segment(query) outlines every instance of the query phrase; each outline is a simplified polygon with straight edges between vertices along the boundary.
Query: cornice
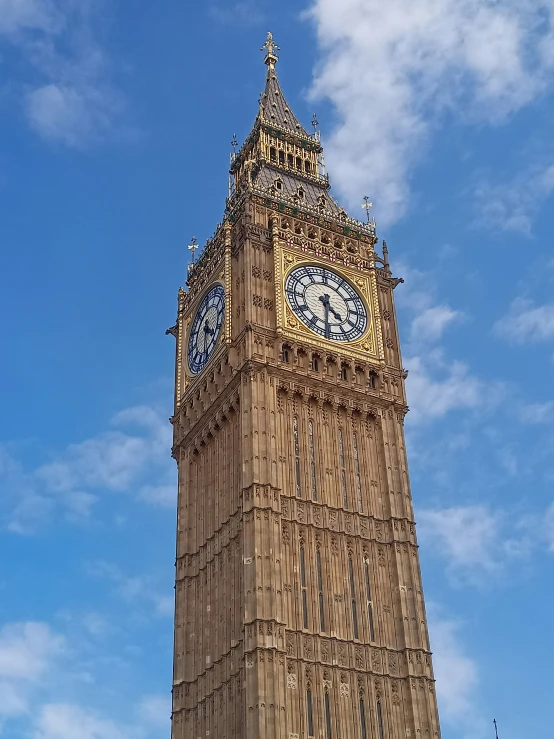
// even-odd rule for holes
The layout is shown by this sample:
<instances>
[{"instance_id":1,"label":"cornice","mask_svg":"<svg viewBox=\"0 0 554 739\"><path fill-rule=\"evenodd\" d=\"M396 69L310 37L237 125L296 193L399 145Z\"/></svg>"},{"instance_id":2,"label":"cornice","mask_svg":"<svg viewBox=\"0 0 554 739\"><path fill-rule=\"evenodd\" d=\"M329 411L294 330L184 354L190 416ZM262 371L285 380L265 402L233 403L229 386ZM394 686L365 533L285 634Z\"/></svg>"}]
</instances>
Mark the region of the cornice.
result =
<instances>
[{"instance_id":1,"label":"cornice","mask_svg":"<svg viewBox=\"0 0 554 739\"><path fill-rule=\"evenodd\" d=\"M297 499L293 497L281 495L281 513L283 525L288 523L317 532L327 532L331 535L345 536L350 539L368 543L372 542L380 546L405 546L412 547L417 551L416 530L416 525L414 521L408 518L401 518L391 517L387 519L381 519L356 512L332 507L306 499ZM286 545L287 543L285 533L282 534ZM370 486L375 487L374 481L370 481Z\"/></svg>"}]
</instances>

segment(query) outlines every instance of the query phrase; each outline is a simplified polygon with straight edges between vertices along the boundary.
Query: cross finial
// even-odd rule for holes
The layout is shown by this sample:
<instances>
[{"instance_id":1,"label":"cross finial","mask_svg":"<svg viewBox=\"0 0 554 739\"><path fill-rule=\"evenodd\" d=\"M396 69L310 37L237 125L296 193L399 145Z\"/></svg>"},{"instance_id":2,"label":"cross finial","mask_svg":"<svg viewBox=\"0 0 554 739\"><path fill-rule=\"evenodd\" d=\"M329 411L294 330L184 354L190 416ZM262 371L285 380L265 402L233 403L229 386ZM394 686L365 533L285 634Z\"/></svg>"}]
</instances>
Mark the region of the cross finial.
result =
<instances>
[{"instance_id":1,"label":"cross finial","mask_svg":"<svg viewBox=\"0 0 554 739\"><path fill-rule=\"evenodd\" d=\"M233 134L233 137L231 143L233 149L233 153L235 156L238 143L236 135L237 134Z\"/></svg>"},{"instance_id":2,"label":"cross finial","mask_svg":"<svg viewBox=\"0 0 554 739\"><path fill-rule=\"evenodd\" d=\"M192 264L196 263L195 262L195 253L198 248L199 248L195 237L193 237L191 243L188 247L188 248L192 253Z\"/></svg>"},{"instance_id":3,"label":"cross finial","mask_svg":"<svg viewBox=\"0 0 554 739\"><path fill-rule=\"evenodd\" d=\"M278 57L276 56L275 51L279 51L281 49L276 44L273 39L272 33L268 31L266 42L261 48L262 51L265 50L267 51L264 63L267 64L270 69L272 69L277 61L278 61Z\"/></svg>"},{"instance_id":4,"label":"cross finial","mask_svg":"<svg viewBox=\"0 0 554 739\"><path fill-rule=\"evenodd\" d=\"M370 223L370 213L372 206L373 208L373 203L369 202L369 198L366 194L366 196L364 196L364 203L361 207L366 211L367 218L367 222Z\"/></svg>"}]
</instances>

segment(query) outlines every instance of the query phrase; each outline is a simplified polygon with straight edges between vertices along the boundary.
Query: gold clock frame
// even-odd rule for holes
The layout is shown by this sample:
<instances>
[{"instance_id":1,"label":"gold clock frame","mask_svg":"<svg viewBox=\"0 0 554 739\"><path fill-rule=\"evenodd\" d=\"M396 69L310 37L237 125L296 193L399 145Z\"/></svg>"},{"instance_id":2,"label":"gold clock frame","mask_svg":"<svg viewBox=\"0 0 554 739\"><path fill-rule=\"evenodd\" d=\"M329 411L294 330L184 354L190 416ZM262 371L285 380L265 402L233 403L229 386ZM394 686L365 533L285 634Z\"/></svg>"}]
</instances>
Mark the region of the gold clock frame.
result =
<instances>
[{"instance_id":1,"label":"gold clock frame","mask_svg":"<svg viewBox=\"0 0 554 739\"><path fill-rule=\"evenodd\" d=\"M300 247L285 245L281 241L277 246L278 253L275 254L275 270L277 334L294 342L308 341L322 350L340 354L346 353L362 360L374 359L380 362L384 360L384 355L375 269L362 270L351 264L347 254L342 260L327 258L322 254L307 253ZM293 269L304 265L313 265L330 269L348 281L356 290L363 302L367 312L367 329L360 338L349 342L337 342L325 339L312 330L296 317L286 298L285 284L289 274Z\"/></svg>"},{"instance_id":2,"label":"gold clock frame","mask_svg":"<svg viewBox=\"0 0 554 739\"><path fill-rule=\"evenodd\" d=\"M182 355L182 365L184 370L185 382L185 387L198 378L206 371L213 360L216 356L221 346L228 343L230 337L229 324L227 317L229 310L229 297L226 285L225 274L223 271L219 276L210 281L206 288L198 295L184 320L183 327L183 335L184 337ZM219 336L213 351L205 366L200 372L196 373L191 372L188 363L188 346L192 324L200 306L206 295L217 285L222 286L225 297L225 309L222 325Z\"/></svg>"}]
</instances>

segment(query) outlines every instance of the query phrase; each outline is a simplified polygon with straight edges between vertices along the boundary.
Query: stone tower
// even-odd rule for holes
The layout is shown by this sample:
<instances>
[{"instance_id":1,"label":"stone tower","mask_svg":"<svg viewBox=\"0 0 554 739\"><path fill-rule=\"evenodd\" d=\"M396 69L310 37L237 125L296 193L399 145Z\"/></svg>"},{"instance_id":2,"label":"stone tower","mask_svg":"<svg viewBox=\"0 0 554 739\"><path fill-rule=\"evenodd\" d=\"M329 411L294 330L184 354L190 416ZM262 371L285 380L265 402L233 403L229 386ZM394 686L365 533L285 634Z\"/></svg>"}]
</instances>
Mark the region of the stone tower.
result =
<instances>
[{"instance_id":1,"label":"stone tower","mask_svg":"<svg viewBox=\"0 0 554 739\"><path fill-rule=\"evenodd\" d=\"M407 410L393 293L400 280L391 276L385 244L379 257L374 222L362 223L348 216L330 194L319 136L308 134L290 109L276 77L277 48L270 34L265 45L266 83L253 129L239 152L232 156L230 193L223 220L188 273L187 291L179 290L177 324L170 330L177 342L173 453L179 469L172 739L432 739L440 734L402 425Z\"/></svg>"}]
</instances>

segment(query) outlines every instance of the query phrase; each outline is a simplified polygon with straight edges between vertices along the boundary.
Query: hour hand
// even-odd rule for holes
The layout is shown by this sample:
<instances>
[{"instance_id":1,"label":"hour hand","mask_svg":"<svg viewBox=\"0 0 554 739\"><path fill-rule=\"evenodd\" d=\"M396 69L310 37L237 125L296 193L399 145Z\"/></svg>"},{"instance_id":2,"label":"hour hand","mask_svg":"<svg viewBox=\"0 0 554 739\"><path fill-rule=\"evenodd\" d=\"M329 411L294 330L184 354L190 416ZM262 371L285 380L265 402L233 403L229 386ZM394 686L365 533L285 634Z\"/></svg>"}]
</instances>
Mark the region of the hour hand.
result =
<instances>
[{"instance_id":1,"label":"hour hand","mask_svg":"<svg viewBox=\"0 0 554 739\"><path fill-rule=\"evenodd\" d=\"M338 321L342 321L341 315L335 310L333 308L329 303L329 310Z\"/></svg>"}]
</instances>

